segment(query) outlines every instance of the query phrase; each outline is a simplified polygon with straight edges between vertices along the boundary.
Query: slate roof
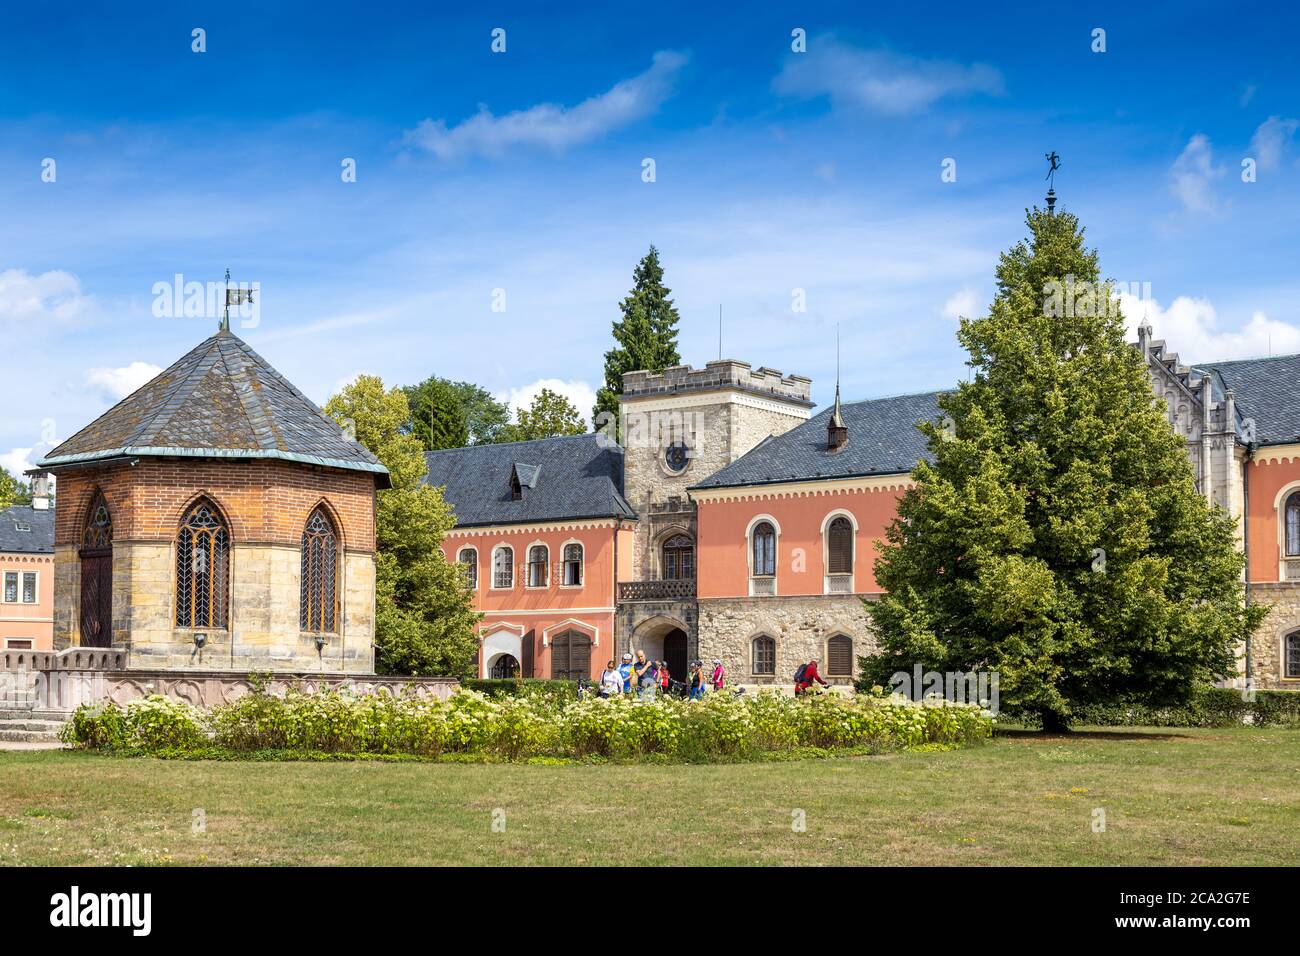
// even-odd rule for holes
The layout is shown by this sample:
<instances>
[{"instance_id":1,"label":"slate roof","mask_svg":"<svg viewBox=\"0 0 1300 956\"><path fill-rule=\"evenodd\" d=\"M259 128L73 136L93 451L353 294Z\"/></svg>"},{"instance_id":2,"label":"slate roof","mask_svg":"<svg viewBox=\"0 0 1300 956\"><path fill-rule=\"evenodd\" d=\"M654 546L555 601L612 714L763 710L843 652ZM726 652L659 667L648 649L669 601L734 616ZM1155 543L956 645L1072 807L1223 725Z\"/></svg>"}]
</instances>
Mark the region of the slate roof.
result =
<instances>
[{"instance_id":1,"label":"slate roof","mask_svg":"<svg viewBox=\"0 0 1300 956\"><path fill-rule=\"evenodd\" d=\"M840 410L848 430L848 443L835 453L827 450L827 423L835 409L830 407L794 429L767 439L734 462L693 486L692 490L909 472L921 458L929 458L924 436L915 427L920 420L940 418L937 401L942 392L929 392L841 404Z\"/></svg>"},{"instance_id":2,"label":"slate roof","mask_svg":"<svg viewBox=\"0 0 1300 956\"><path fill-rule=\"evenodd\" d=\"M36 464L42 469L118 457L160 456L272 458L374 473L381 487L389 487L388 470L361 444L348 438L339 426L232 332L223 329L197 346L178 361L53 450Z\"/></svg>"},{"instance_id":3,"label":"slate roof","mask_svg":"<svg viewBox=\"0 0 1300 956\"><path fill-rule=\"evenodd\" d=\"M635 512L623 496L623 451L598 434L586 434L512 443L478 445L426 453L427 473L423 483L443 487L446 500L455 508L458 526L464 527L546 521L612 517L636 518ZM521 499L512 499L511 475L518 475L523 486Z\"/></svg>"},{"instance_id":4,"label":"slate roof","mask_svg":"<svg viewBox=\"0 0 1300 956\"><path fill-rule=\"evenodd\" d=\"M1300 441L1300 354L1193 365L1193 369L1203 374L1213 374L1217 393L1232 389L1240 419L1254 418L1257 445L1270 445Z\"/></svg>"},{"instance_id":5,"label":"slate roof","mask_svg":"<svg viewBox=\"0 0 1300 956\"><path fill-rule=\"evenodd\" d=\"M54 524L55 512L53 508L38 510L28 505L16 505L0 511L0 552L53 554L54 548ZM29 527L29 531L18 531L19 524Z\"/></svg>"}]
</instances>

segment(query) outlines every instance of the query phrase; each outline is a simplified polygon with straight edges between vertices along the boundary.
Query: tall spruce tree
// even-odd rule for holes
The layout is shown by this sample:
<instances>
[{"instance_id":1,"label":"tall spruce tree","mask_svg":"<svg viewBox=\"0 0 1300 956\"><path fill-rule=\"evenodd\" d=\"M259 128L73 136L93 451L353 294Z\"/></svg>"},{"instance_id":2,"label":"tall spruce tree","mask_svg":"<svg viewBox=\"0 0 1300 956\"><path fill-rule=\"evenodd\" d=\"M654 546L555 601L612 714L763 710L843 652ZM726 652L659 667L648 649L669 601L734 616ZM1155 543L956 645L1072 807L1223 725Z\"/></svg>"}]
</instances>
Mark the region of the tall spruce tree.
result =
<instances>
[{"instance_id":1,"label":"tall spruce tree","mask_svg":"<svg viewBox=\"0 0 1300 956\"><path fill-rule=\"evenodd\" d=\"M1197 684L1236 673L1235 646L1263 620L1265 608L1245 605L1241 578L1244 559L1235 546L1235 520L1199 494L1183 441L1171 430L1138 351L1126 343L1123 320L1109 285L1100 282L1097 253L1086 248L1076 216L1035 209L1026 215L1030 235L999 259L996 295L987 318L962 319L958 338L969 354L974 379L939 399L944 421L922 424L934 462L918 464L876 563L876 579L885 596L866 605L880 639L880 652L863 660L865 687L919 664L928 671L998 671L1003 708L1040 718L1045 729L1065 729L1079 705L1104 701L1175 702L1185 700Z\"/></svg>"},{"instance_id":2,"label":"tall spruce tree","mask_svg":"<svg viewBox=\"0 0 1300 956\"><path fill-rule=\"evenodd\" d=\"M671 291L663 283L664 275L657 250L652 244L634 271L634 284L630 293L619 305L623 317L613 323L613 336L617 346L605 353L605 385L598 390L596 404L593 409L593 423L599 431L604 421L617 421L623 374L632 371L658 372L681 361L677 345L677 327L679 316L670 296ZM610 418L602 420L602 414L609 414Z\"/></svg>"},{"instance_id":3,"label":"tall spruce tree","mask_svg":"<svg viewBox=\"0 0 1300 956\"><path fill-rule=\"evenodd\" d=\"M469 425L461 394L449 380L431 376L419 385L403 387L411 412L410 432L421 442L424 449L429 451L463 447L470 442Z\"/></svg>"}]
</instances>

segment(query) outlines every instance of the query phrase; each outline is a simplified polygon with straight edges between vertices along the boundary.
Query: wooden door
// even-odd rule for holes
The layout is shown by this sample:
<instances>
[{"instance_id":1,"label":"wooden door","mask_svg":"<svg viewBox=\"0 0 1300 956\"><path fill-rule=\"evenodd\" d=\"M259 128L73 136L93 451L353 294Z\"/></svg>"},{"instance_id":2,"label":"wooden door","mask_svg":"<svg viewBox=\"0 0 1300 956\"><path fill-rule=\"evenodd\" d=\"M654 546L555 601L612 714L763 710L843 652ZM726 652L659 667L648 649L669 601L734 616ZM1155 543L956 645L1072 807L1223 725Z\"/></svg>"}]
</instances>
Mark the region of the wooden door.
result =
<instances>
[{"instance_id":1,"label":"wooden door","mask_svg":"<svg viewBox=\"0 0 1300 956\"><path fill-rule=\"evenodd\" d=\"M82 646L95 647L110 647L112 642L112 549L97 549L92 551L82 551L81 559L80 642Z\"/></svg>"}]
</instances>

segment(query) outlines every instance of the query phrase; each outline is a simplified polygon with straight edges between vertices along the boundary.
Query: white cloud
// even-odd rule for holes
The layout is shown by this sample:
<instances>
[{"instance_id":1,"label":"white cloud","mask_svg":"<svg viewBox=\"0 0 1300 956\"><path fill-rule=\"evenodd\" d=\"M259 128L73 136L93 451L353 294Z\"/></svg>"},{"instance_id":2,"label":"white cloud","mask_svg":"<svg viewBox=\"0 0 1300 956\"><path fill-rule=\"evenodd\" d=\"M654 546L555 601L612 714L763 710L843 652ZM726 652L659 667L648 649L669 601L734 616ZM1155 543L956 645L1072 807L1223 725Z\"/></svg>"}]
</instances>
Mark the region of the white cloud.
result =
<instances>
[{"instance_id":1,"label":"white cloud","mask_svg":"<svg viewBox=\"0 0 1300 956\"><path fill-rule=\"evenodd\" d=\"M804 97L829 96L835 105L851 105L887 115L899 116L920 112L942 98L980 93L997 96L1005 92L1003 78L997 68L984 64L964 65L948 61L913 58L881 49L862 49L841 43L829 35L812 40L807 53L792 55L773 82L773 88L780 94Z\"/></svg>"},{"instance_id":2,"label":"white cloud","mask_svg":"<svg viewBox=\"0 0 1300 956\"><path fill-rule=\"evenodd\" d=\"M1300 124L1296 119L1284 119L1278 116L1271 116L1256 129L1250 144L1251 155L1257 160L1258 166L1261 170L1274 169L1280 164L1284 150L1289 147Z\"/></svg>"},{"instance_id":3,"label":"white cloud","mask_svg":"<svg viewBox=\"0 0 1300 956\"><path fill-rule=\"evenodd\" d=\"M82 294L78 277L63 271L51 271L36 275L17 269L10 269L0 272L0 328L14 328L20 323L29 325L74 319L85 313L91 305L91 298Z\"/></svg>"},{"instance_id":4,"label":"white cloud","mask_svg":"<svg viewBox=\"0 0 1300 956\"><path fill-rule=\"evenodd\" d=\"M1252 101L1257 91L1257 86L1254 84L1247 84L1241 92L1239 99L1239 105L1244 108Z\"/></svg>"},{"instance_id":5,"label":"white cloud","mask_svg":"<svg viewBox=\"0 0 1300 956\"><path fill-rule=\"evenodd\" d=\"M0 466L14 476L25 481L24 472L34 467L32 459L33 448L14 448L6 453L0 453Z\"/></svg>"},{"instance_id":6,"label":"white cloud","mask_svg":"<svg viewBox=\"0 0 1300 956\"><path fill-rule=\"evenodd\" d=\"M1119 297L1131 340L1136 340L1137 326L1145 319L1150 322L1156 337L1165 340L1169 349L1177 353L1183 362L1207 362L1300 352L1300 327L1269 318L1261 311L1255 310L1246 324L1236 330L1220 328L1215 306L1207 299L1179 296L1166 308L1154 299L1144 299L1122 292Z\"/></svg>"},{"instance_id":7,"label":"white cloud","mask_svg":"<svg viewBox=\"0 0 1300 956\"><path fill-rule=\"evenodd\" d=\"M678 76L688 59L684 53L666 50L656 53L649 68L641 74L620 82L604 93L591 97L571 108L549 102L497 117L483 104L476 115L449 129L445 120L425 119L405 134L405 139L445 160L476 154L495 157L516 146L543 146L557 151L595 139L602 135L653 113L672 93Z\"/></svg>"},{"instance_id":8,"label":"white cloud","mask_svg":"<svg viewBox=\"0 0 1300 956\"><path fill-rule=\"evenodd\" d=\"M91 368L86 372L85 379L87 384L101 393L105 398L115 402L130 394L158 375L163 370L160 366L140 361L135 361L126 366L117 368L101 367Z\"/></svg>"},{"instance_id":9,"label":"white cloud","mask_svg":"<svg viewBox=\"0 0 1300 956\"><path fill-rule=\"evenodd\" d=\"M1224 175L1224 167L1215 165L1212 144L1204 134L1194 134L1171 168L1171 189L1187 211L1193 213L1211 213L1217 210L1219 201L1212 184Z\"/></svg>"},{"instance_id":10,"label":"white cloud","mask_svg":"<svg viewBox=\"0 0 1300 956\"><path fill-rule=\"evenodd\" d=\"M584 420L589 417L596 400L595 390L585 381L577 380L564 381L556 378L544 378L524 386L497 393L495 397L509 406L513 422L518 408L528 408L536 396L545 388L564 396L575 406Z\"/></svg>"},{"instance_id":11,"label":"white cloud","mask_svg":"<svg viewBox=\"0 0 1300 956\"><path fill-rule=\"evenodd\" d=\"M970 318L975 317L979 304L977 290L972 287L965 287L948 298L941 310L944 316L955 321L963 317Z\"/></svg>"}]
</instances>

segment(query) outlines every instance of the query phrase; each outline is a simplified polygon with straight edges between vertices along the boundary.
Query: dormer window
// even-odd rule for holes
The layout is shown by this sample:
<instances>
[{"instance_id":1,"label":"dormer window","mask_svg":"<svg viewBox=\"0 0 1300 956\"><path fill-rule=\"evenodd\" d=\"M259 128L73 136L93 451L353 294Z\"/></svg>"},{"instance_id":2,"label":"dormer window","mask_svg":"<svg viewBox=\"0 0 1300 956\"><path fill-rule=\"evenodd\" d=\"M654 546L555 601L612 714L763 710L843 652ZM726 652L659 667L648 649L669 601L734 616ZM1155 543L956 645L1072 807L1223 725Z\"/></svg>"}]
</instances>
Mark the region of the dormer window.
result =
<instances>
[{"instance_id":1,"label":"dormer window","mask_svg":"<svg viewBox=\"0 0 1300 956\"><path fill-rule=\"evenodd\" d=\"M522 485L517 475L512 472L510 484L511 486L511 494L512 500L522 500Z\"/></svg>"},{"instance_id":2,"label":"dormer window","mask_svg":"<svg viewBox=\"0 0 1300 956\"><path fill-rule=\"evenodd\" d=\"M524 488L532 489L537 487L540 470L539 466L515 462L512 466L510 481L511 494L512 500L522 500Z\"/></svg>"}]
</instances>

